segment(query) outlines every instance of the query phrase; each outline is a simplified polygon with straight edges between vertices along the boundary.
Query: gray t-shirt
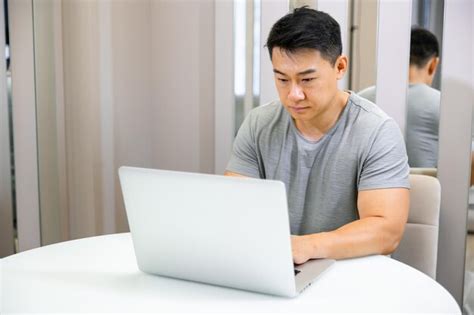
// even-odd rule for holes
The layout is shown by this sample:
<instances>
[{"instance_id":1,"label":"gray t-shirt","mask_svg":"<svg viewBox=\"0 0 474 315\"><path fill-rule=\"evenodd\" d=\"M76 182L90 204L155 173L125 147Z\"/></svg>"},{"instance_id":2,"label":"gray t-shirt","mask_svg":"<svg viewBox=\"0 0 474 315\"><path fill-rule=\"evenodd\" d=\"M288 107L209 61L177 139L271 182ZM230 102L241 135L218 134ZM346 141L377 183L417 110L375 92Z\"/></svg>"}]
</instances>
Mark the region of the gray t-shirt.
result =
<instances>
[{"instance_id":1,"label":"gray t-shirt","mask_svg":"<svg viewBox=\"0 0 474 315\"><path fill-rule=\"evenodd\" d=\"M437 89L432 88L425 84L410 84L408 90L407 98L406 145L408 158L408 162L411 167L423 167L436 168L438 159L439 126L440 93ZM361 96L375 103L376 87L370 87L358 93Z\"/></svg>"},{"instance_id":2,"label":"gray t-shirt","mask_svg":"<svg viewBox=\"0 0 474 315\"><path fill-rule=\"evenodd\" d=\"M408 89L407 104L406 139L407 152L409 160L410 167L429 167L436 168L438 163L439 123L440 97L440 93L437 89L432 88L425 84L410 84Z\"/></svg>"},{"instance_id":3,"label":"gray t-shirt","mask_svg":"<svg viewBox=\"0 0 474 315\"><path fill-rule=\"evenodd\" d=\"M397 124L374 104L352 93L349 100L336 124L319 140L315 142L305 139L296 128L290 115L278 101L257 108L251 111L244 121L235 140L231 157L226 170L251 177L283 181L287 189L291 234L301 235L333 230L358 219L357 202L357 191L363 190L402 187L409 188L407 158L402 136Z\"/></svg>"}]
</instances>

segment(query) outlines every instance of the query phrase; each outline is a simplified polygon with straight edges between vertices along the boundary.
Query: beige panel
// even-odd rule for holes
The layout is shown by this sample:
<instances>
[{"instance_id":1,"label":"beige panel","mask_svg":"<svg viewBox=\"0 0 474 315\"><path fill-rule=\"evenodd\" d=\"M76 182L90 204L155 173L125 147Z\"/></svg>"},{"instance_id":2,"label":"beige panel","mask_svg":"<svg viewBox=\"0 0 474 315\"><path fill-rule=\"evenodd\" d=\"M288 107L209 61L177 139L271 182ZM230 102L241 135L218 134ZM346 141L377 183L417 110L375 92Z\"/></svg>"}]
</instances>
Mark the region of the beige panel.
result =
<instances>
[{"instance_id":1,"label":"beige panel","mask_svg":"<svg viewBox=\"0 0 474 315\"><path fill-rule=\"evenodd\" d=\"M9 1L9 10L12 82L13 122L15 161L15 172L18 230L19 251L40 247L40 229L38 183L37 154L36 129L35 102L33 41L32 8L32 2L27 0Z\"/></svg>"},{"instance_id":2,"label":"beige panel","mask_svg":"<svg viewBox=\"0 0 474 315\"><path fill-rule=\"evenodd\" d=\"M215 149L214 143L215 125L214 117L215 91L216 85L219 80L215 78L215 51L214 47L215 37L215 0L200 1L199 20L199 73L198 71L199 79L199 101L197 105L199 109L199 172L208 173L214 173L215 165L214 155Z\"/></svg>"},{"instance_id":3,"label":"beige panel","mask_svg":"<svg viewBox=\"0 0 474 315\"><path fill-rule=\"evenodd\" d=\"M153 116L154 106L152 99L152 71L153 57L151 51L151 37L153 32L151 19L152 15L150 1L118 1L111 4L112 55L113 81L113 111L114 133L114 151L115 161L109 161L115 165L115 171L122 165L145 167L152 167L154 163L152 158L155 120ZM115 182L116 226L117 232L127 231L128 227L120 188L116 171L114 175Z\"/></svg>"},{"instance_id":4,"label":"beige panel","mask_svg":"<svg viewBox=\"0 0 474 315\"><path fill-rule=\"evenodd\" d=\"M288 0L261 0L261 45L260 68L260 97L259 104L262 105L274 100L278 100L278 94L275 87L273 69L267 48L263 47L267 40L271 28L275 22L288 13L290 4Z\"/></svg>"},{"instance_id":5,"label":"beige panel","mask_svg":"<svg viewBox=\"0 0 474 315\"><path fill-rule=\"evenodd\" d=\"M254 106L254 90L253 92L254 78L253 64L254 58L254 25L255 21L254 16L254 5L251 1L247 1L245 8L245 32L243 32L245 35L245 49L244 47L245 55L245 90L243 106L244 117L251 111Z\"/></svg>"},{"instance_id":6,"label":"beige panel","mask_svg":"<svg viewBox=\"0 0 474 315\"><path fill-rule=\"evenodd\" d=\"M193 2L181 1L117 1L112 4L111 18L113 69L113 101L115 164L117 168L122 165L127 165L212 173L214 169L214 64L214 4L210 1ZM117 231L124 231L128 230L119 183L116 181L115 199Z\"/></svg>"},{"instance_id":7,"label":"beige panel","mask_svg":"<svg viewBox=\"0 0 474 315\"><path fill-rule=\"evenodd\" d=\"M227 165L231 153L234 136L235 113L234 80L234 38L233 34L234 14L233 3L230 1L221 1L215 3L215 24L220 27L214 29L214 34L215 52L214 56L215 64L214 68L215 70L215 96L214 125L215 133L214 137L215 155L215 174L223 174Z\"/></svg>"},{"instance_id":8,"label":"beige panel","mask_svg":"<svg viewBox=\"0 0 474 315\"><path fill-rule=\"evenodd\" d=\"M352 42L352 60L348 60L351 64L351 85L349 88L357 92L367 87L375 85L376 81L376 57L377 17L378 0L354 0L353 21L354 28Z\"/></svg>"},{"instance_id":9,"label":"beige panel","mask_svg":"<svg viewBox=\"0 0 474 315\"><path fill-rule=\"evenodd\" d=\"M349 44L350 28L349 12L349 8L350 0L319 0L317 3L317 9L329 14L339 23L341 32L341 40L343 48L342 54L349 56L350 50ZM345 90L349 89L349 73L347 73L342 79L338 81L338 88ZM349 60L349 64L353 61ZM377 20L375 16L375 21Z\"/></svg>"},{"instance_id":10,"label":"beige panel","mask_svg":"<svg viewBox=\"0 0 474 315\"><path fill-rule=\"evenodd\" d=\"M41 45L54 47L63 64L53 63L50 58L40 66L47 82L40 84L45 104L53 104L56 97L57 109L54 116L52 107L41 111L42 121L57 121L51 125L42 124L40 137L45 143L41 150L54 156L43 161L42 169L47 169L51 178L41 177L43 187L52 190L44 201L62 208L66 204L68 209L59 218L51 206L45 214L44 220L58 231L67 232L72 239L105 233L128 230L116 169L122 165L163 168L214 173L214 1L118 1L110 2L71 0L56 3L55 9L63 18L54 15L50 21L42 20L45 26L58 32L42 41ZM61 140L66 143L65 163L61 164ZM47 85L53 82L57 87L56 91ZM53 165L59 161L58 168L53 170ZM63 25L55 25L60 19ZM63 173L60 165L67 168Z\"/></svg>"},{"instance_id":11,"label":"beige panel","mask_svg":"<svg viewBox=\"0 0 474 315\"><path fill-rule=\"evenodd\" d=\"M56 102L54 42L55 38L53 0L46 0L39 2L33 1L34 14L35 60L37 129L38 147L38 159L39 177L42 245L46 245L61 241L61 230L58 157Z\"/></svg>"},{"instance_id":12,"label":"beige panel","mask_svg":"<svg viewBox=\"0 0 474 315\"><path fill-rule=\"evenodd\" d=\"M67 153L68 189L70 220L70 238L77 238L100 234L102 229L101 192L100 174L101 174L99 139L99 126L100 104L98 63L99 57L98 32L98 10L96 1L71 0L63 2L63 42L65 114Z\"/></svg>"},{"instance_id":13,"label":"beige panel","mask_svg":"<svg viewBox=\"0 0 474 315\"><path fill-rule=\"evenodd\" d=\"M113 2L107 1L99 1L98 5L99 25L99 60L100 74L99 73L100 86L100 152L99 152L101 164L101 184L103 220L103 233L114 233L116 230L116 213L115 190L116 170L114 146L115 148L114 127L114 101L113 88L114 84L113 79L113 58L111 14Z\"/></svg>"},{"instance_id":14,"label":"beige panel","mask_svg":"<svg viewBox=\"0 0 474 315\"><path fill-rule=\"evenodd\" d=\"M214 29L213 3L209 1L169 1L152 1L152 29L153 81L152 85L154 113L154 130L153 151L154 165L159 168L180 170L213 172L213 98L214 48L212 36Z\"/></svg>"},{"instance_id":15,"label":"beige panel","mask_svg":"<svg viewBox=\"0 0 474 315\"><path fill-rule=\"evenodd\" d=\"M63 3L64 87L66 126L68 185L71 238L128 230L116 169L120 166L126 165L206 172L214 172L214 3L210 1L119 1L109 2L72 0Z\"/></svg>"},{"instance_id":16,"label":"beige panel","mask_svg":"<svg viewBox=\"0 0 474 315\"><path fill-rule=\"evenodd\" d=\"M69 209L67 187L67 169L66 146L66 134L64 94L64 75L63 52L63 36L62 31L63 27L62 18L62 1L55 0L53 3L54 43L54 65L55 73L54 77L56 110L56 128L57 132L56 137L57 141L58 183L59 202L61 234L61 241L69 240L70 236L69 225Z\"/></svg>"}]
</instances>

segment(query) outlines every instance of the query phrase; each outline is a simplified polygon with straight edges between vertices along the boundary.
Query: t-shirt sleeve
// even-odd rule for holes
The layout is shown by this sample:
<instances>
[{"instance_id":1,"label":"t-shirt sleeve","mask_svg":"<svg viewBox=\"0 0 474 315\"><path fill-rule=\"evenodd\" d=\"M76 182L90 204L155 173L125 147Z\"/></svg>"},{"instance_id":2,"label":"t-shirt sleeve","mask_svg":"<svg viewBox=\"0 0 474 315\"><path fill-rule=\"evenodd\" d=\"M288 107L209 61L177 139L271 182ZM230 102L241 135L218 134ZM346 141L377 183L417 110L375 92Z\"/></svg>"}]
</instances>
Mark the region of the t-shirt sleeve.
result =
<instances>
[{"instance_id":1,"label":"t-shirt sleeve","mask_svg":"<svg viewBox=\"0 0 474 315\"><path fill-rule=\"evenodd\" d=\"M410 188L409 181L409 170L407 154L402 134L398 126L393 119L389 119L382 124L375 136L371 144L367 155L363 162L362 169L359 177L358 190L364 190L390 188Z\"/></svg>"},{"instance_id":2,"label":"t-shirt sleeve","mask_svg":"<svg viewBox=\"0 0 474 315\"><path fill-rule=\"evenodd\" d=\"M230 159L226 168L227 171L250 177L259 178L259 173L257 153L254 131L252 127L252 112L245 119L240 128L234 141L233 148Z\"/></svg>"}]
</instances>

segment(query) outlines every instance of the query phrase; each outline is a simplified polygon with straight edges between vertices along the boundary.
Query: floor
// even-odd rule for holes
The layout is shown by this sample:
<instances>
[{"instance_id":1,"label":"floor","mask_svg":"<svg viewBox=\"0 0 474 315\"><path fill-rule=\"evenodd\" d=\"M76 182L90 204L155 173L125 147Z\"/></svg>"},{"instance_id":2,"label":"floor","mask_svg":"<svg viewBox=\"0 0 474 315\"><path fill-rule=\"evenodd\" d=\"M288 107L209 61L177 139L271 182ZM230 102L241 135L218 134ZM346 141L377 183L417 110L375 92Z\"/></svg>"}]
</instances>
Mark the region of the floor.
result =
<instances>
[{"instance_id":1,"label":"floor","mask_svg":"<svg viewBox=\"0 0 474 315\"><path fill-rule=\"evenodd\" d=\"M466 261L465 265L466 271L465 277L464 298L464 306L463 313L469 315L474 315L474 233L470 233L472 234L468 234L466 245Z\"/></svg>"}]
</instances>

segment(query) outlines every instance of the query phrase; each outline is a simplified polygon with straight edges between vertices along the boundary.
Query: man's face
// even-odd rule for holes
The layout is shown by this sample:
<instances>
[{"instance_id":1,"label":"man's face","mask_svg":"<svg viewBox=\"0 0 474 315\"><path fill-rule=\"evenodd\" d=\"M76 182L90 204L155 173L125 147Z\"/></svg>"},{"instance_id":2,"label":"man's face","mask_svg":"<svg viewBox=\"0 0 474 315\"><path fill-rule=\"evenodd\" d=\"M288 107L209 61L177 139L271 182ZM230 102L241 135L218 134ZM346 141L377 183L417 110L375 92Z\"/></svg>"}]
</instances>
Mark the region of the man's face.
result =
<instances>
[{"instance_id":1,"label":"man's face","mask_svg":"<svg viewBox=\"0 0 474 315\"><path fill-rule=\"evenodd\" d=\"M293 53L289 53L280 49L278 46L272 49L272 61L276 86L279 94L280 101L293 118L298 121L317 122L318 118L328 110L334 102L338 91L337 82L343 75L345 71L346 59L342 70L340 65L342 56L339 57L334 66L327 60L322 57L318 50L310 49L302 49Z\"/></svg>"}]
</instances>

